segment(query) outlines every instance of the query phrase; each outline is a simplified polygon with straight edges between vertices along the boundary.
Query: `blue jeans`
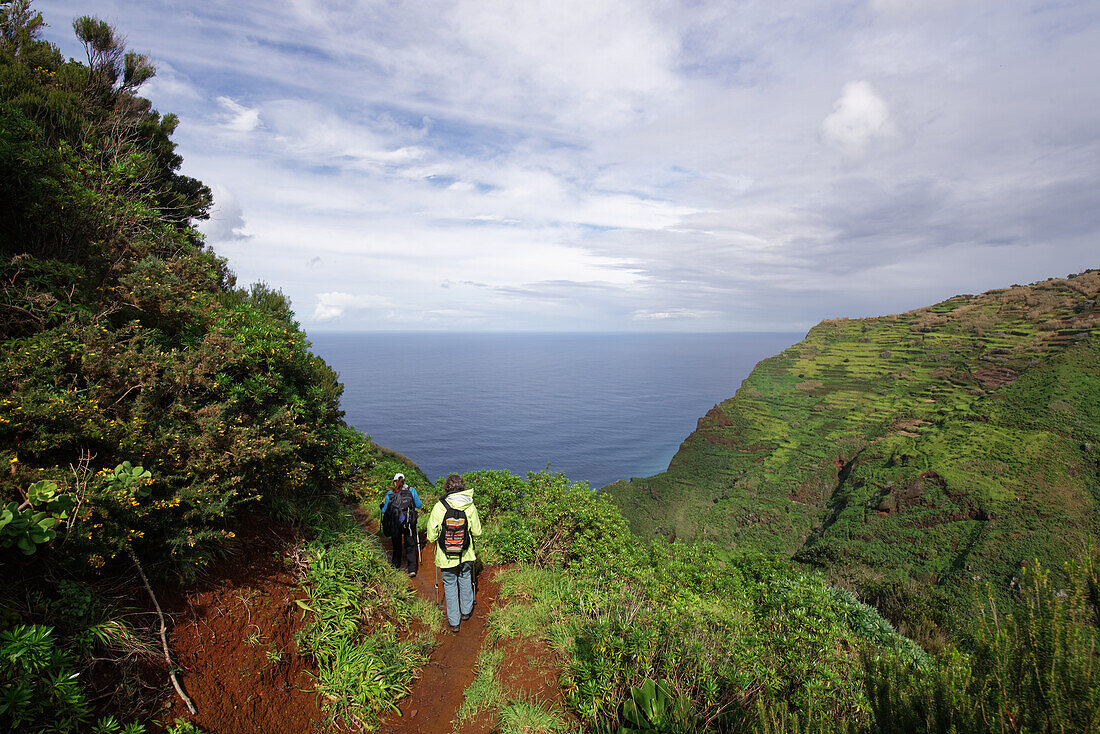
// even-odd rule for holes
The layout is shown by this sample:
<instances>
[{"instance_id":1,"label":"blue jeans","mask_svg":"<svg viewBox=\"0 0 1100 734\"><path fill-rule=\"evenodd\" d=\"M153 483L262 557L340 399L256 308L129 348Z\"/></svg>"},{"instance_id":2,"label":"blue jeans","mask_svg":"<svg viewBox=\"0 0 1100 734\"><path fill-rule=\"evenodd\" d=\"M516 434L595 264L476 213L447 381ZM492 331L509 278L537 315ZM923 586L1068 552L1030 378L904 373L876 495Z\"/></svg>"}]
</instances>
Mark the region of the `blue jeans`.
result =
<instances>
[{"instance_id":1,"label":"blue jeans","mask_svg":"<svg viewBox=\"0 0 1100 734\"><path fill-rule=\"evenodd\" d=\"M472 578L472 563L462 563L455 567L440 570L442 577L448 623L452 626L459 626L462 616L472 613L474 601Z\"/></svg>"}]
</instances>

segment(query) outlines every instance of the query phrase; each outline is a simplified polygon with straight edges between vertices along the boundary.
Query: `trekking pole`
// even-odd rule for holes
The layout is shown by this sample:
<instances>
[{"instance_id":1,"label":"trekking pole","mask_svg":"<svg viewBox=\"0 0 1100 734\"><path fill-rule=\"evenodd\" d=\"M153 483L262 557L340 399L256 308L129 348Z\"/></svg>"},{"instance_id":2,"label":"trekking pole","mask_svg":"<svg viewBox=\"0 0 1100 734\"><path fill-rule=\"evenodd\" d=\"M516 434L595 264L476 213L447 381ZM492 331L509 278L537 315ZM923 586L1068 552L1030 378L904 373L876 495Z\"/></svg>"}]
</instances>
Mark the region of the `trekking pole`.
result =
<instances>
[{"instance_id":1,"label":"trekking pole","mask_svg":"<svg viewBox=\"0 0 1100 734\"><path fill-rule=\"evenodd\" d=\"M435 602L438 607L439 601L439 576L440 572L437 564L435 567L435 578L436 576L435 585Z\"/></svg>"}]
</instances>

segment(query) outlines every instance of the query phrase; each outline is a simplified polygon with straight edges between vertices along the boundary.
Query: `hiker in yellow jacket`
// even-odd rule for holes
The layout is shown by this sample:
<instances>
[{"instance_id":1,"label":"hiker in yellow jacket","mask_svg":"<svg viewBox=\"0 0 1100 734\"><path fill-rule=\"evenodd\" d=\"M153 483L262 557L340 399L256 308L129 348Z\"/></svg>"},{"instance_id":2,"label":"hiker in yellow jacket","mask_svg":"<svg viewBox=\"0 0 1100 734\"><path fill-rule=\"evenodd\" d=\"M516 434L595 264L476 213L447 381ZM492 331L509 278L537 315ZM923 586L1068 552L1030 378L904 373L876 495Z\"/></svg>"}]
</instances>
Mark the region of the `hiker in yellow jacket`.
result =
<instances>
[{"instance_id":1,"label":"hiker in yellow jacket","mask_svg":"<svg viewBox=\"0 0 1100 734\"><path fill-rule=\"evenodd\" d=\"M476 558L473 538L481 536L482 528L477 509L473 503L472 492L458 474L451 474L446 479L443 486L444 496L433 506L428 522L426 536L428 542L435 544L435 562L442 576L448 622L453 633L459 632L461 621L471 618L474 606L473 565Z\"/></svg>"}]
</instances>

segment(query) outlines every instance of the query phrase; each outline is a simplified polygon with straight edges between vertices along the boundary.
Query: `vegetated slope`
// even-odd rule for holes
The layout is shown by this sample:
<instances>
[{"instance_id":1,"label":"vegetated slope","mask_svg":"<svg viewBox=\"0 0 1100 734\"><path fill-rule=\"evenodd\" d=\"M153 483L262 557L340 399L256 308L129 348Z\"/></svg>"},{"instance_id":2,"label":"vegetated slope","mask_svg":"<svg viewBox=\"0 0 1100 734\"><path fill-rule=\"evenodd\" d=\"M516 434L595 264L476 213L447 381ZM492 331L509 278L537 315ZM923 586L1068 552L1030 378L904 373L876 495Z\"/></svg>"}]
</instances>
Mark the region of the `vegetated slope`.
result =
<instances>
[{"instance_id":1,"label":"vegetated slope","mask_svg":"<svg viewBox=\"0 0 1100 734\"><path fill-rule=\"evenodd\" d=\"M56 47L38 38L44 19L24 0L0 1L0 467L0 562L7 592L0 601L0 658L0 731L116 731L115 713L139 732L170 693L157 616L134 613L147 606L145 578L164 591L198 577L218 589L216 559L258 551L240 531L243 517L260 515L310 528L318 507L376 495L397 469L422 486L428 481L400 455L381 449L342 420L338 375L313 353L283 294L262 284L238 288L226 262L206 246L194 223L208 216L210 189L178 172L182 162L171 139L178 119L158 112L137 91L155 72L146 56L126 51L117 33L103 21L83 16L72 24L86 51L87 63L64 59ZM344 556L319 547L330 578L334 556L359 558L379 581L371 586L312 584L311 601L316 609L334 606L347 638L339 649L354 652L364 666L401 645L386 641L363 653L368 616L345 618L350 599L398 600L402 583L376 549L347 542ZM332 630L326 627L310 637L308 651L322 678L331 667ZM385 708L401 691L396 687L341 710ZM415 658L386 668L397 680L413 675ZM335 702L351 697L343 690L325 694ZM151 667L160 689L144 685Z\"/></svg>"},{"instance_id":2,"label":"vegetated slope","mask_svg":"<svg viewBox=\"0 0 1100 734\"><path fill-rule=\"evenodd\" d=\"M1100 307L1100 270L952 299L930 307L879 318L827 320L813 328L802 342L759 364L733 397L712 408L682 445L665 473L607 487L637 533L711 538L725 548L755 548L817 564L879 598L905 596L907 589L934 586L954 592L970 583L988 580L1003 588L1011 585L1021 563L1035 557L1055 568L1079 553L1100 524Z\"/></svg>"},{"instance_id":3,"label":"vegetated slope","mask_svg":"<svg viewBox=\"0 0 1100 734\"><path fill-rule=\"evenodd\" d=\"M872 704L865 692L863 656L928 671L932 660L911 641L902 637L874 610L847 591L827 587L820 573L802 568L784 558L765 558L753 553L721 559L713 545L656 540L650 545L631 533L619 509L603 493L593 493L586 482L573 483L561 475L532 471L525 480L502 471L479 471L465 474L486 529L478 544L479 558L490 564L514 564L500 573L500 606L489 618L489 640L459 718L496 724L502 731L562 731L576 718L586 731L612 731L622 725L636 731L788 732L865 731ZM549 651L544 658L561 671L562 695L531 699L506 692L506 660L527 645ZM665 716L646 720L628 713L627 699L641 700L634 689L658 683L667 694L650 703Z\"/></svg>"}]
</instances>

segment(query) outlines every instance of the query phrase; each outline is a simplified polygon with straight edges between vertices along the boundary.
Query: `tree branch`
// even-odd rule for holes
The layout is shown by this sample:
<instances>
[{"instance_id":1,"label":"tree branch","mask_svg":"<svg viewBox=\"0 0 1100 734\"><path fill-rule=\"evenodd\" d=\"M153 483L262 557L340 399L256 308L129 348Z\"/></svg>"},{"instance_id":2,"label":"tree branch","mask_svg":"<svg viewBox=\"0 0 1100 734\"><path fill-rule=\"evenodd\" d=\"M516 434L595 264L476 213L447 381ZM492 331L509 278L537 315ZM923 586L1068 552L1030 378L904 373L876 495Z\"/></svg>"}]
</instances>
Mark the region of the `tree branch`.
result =
<instances>
[{"instance_id":1,"label":"tree branch","mask_svg":"<svg viewBox=\"0 0 1100 734\"><path fill-rule=\"evenodd\" d=\"M153 603L160 621L160 635L165 659L167 663L171 681L176 691L183 701L192 715L197 712L193 703L183 690L175 674L166 637L166 624L164 615L139 561L131 546L127 543L126 548Z\"/></svg>"}]
</instances>

